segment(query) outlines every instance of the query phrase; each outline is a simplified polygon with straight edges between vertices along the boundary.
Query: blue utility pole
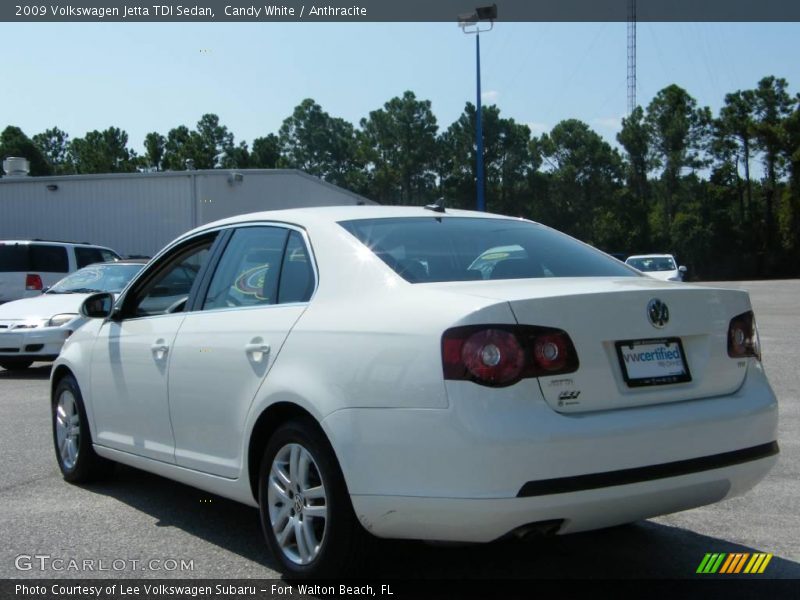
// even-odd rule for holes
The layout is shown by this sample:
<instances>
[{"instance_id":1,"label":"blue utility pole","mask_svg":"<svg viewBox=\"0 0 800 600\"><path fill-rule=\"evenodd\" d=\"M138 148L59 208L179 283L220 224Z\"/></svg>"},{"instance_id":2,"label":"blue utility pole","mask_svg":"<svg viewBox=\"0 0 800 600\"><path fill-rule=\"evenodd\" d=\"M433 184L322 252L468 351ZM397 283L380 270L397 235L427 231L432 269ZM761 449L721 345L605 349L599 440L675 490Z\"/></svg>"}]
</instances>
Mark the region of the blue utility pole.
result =
<instances>
[{"instance_id":1,"label":"blue utility pole","mask_svg":"<svg viewBox=\"0 0 800 600\"><path fill-rule=\"evenodd\" d=\"M477 82L476 107L476 174L477 196L477 211L486 211L485 197L484 164L482 117L481 90L480 49L480 36L476 31L476 60Z\"/></svg>"},{"instance_id":2,"label":"blue utility pole","mask_svg":"<svg viewBox=\"0 0 800 600\"><path fill-rule=\"evenodd\" d=\"M476 104L476 183L477 211L486 211L485 192L484 159L484 150L482 120L481 83L480 54L480 32L490 31L493 27L494 21L497 17L497 6L494 4L490 6L478 7L472 12L459 15L458 22L464 34L476 34L476 79L477 83ZM482 22L488 22L488 26L481 27Z\"/></svg>"}]
</instances>

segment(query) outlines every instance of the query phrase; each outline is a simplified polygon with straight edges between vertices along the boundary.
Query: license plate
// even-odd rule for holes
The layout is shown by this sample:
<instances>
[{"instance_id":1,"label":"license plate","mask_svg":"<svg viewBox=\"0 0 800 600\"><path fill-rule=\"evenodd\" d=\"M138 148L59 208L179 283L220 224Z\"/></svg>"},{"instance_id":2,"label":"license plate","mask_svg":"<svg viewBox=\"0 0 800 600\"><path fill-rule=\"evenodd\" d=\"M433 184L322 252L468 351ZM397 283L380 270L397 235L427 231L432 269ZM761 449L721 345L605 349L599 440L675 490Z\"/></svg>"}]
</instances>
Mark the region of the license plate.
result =
<instances>
[{"instance_id":1,"label":"license plate","mask_svg":"<svg viewBox=\"0 0 800 600\"><path fill-rule=\"evenodd\" d=\"M691 381L691 375L685 357L680 338L665 338L659 339L618 341L615 345L621 367L623 378L629 387L638 387L679 383Z\"/></svg>"}]
</instances>

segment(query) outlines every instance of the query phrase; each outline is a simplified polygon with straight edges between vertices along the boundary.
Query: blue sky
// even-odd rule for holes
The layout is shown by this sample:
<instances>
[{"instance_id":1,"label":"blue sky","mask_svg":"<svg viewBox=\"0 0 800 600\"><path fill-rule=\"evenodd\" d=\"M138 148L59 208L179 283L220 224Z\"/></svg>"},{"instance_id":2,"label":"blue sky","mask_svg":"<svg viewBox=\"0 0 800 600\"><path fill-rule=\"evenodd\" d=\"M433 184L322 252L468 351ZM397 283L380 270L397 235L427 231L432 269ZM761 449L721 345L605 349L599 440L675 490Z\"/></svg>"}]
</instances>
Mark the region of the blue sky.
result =
<instances>
[{"instance_id":1,"label":"blue sky","mask_svg":"<svg viewBox=\"0 0 800 600\"><path fill-rule=\"evenodd\" d=\"M474 36L464 36L455 23L336 24L332 23L211 23L189 24L161 23L1 24L0 55L4 57L0 90L0 126L18 124L29 136L55 125L77 138L89 130L117 126L129 132L130 144L140 154L145 133L155 130L165 134L180 123L192 128L204 112L217 113L239 142L274 132L302 99L312 97L328 112L355 123L394 96L410 88L421 98L431 100L441 128L446 128L475 96ZM498 104L502 115L530 125L537 135L566 118L579 118L612 141L626 107L626 23L499 23L481 38L484 102ZM717 110L727 92L755 86L760 77L771 74L787 78L792 93L800 92L799 23L638 23L638 101L646 104L660 88L674 82L684 87L702 104Z\"/></svg>"}]
</instances>

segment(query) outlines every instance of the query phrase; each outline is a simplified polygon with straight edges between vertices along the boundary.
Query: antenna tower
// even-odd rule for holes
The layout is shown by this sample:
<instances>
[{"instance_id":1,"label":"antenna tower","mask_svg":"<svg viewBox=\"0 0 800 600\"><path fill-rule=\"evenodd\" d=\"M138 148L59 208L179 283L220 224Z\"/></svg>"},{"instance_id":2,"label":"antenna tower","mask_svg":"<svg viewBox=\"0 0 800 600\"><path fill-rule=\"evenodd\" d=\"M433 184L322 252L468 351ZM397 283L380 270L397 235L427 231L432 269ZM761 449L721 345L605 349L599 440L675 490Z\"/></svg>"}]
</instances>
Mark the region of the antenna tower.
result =
<instances>
[{"instance_id":1,"label":"antenna tower","mask_svg":"<svg viewBox=\"0 0 800 600\"><path fill-rule=\"evenodd\" d=\"M628 114L630 115L636 107L636 0L628 0L627 44L627 92Z\"/></svg>"}]
</instances>

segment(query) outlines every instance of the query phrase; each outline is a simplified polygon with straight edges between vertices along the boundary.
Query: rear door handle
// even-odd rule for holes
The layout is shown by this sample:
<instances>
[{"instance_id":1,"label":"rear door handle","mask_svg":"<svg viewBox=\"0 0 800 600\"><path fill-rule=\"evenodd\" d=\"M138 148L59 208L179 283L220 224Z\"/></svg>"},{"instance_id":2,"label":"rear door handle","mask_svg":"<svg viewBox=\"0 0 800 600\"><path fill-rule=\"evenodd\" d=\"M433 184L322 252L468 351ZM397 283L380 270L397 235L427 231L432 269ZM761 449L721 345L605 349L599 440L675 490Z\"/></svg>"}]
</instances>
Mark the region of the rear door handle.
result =
<instances>
[{"instance_id":1,"label":"rear door handle","mask_svg":"<svg viewBox=\"0 0 800 600\"><path fill-rule=\"evenodd\" d=\"M260 362L268 355L271 349L269 345L262 342L252 342L245 345L245 352L256 362Z\"/></svg>"},{"instance_id":2,"label":"rear door handle","mask_svg":"<svg viewBox=\"0 0 800 600\"><path fill-rule=\"evenodd\" d=\"M151 346L151 350L157 361L158 360L163 360L166 356L169 350L169 346L165 344L163 340L159 340Z\"/></svg>"}]
</instances>

